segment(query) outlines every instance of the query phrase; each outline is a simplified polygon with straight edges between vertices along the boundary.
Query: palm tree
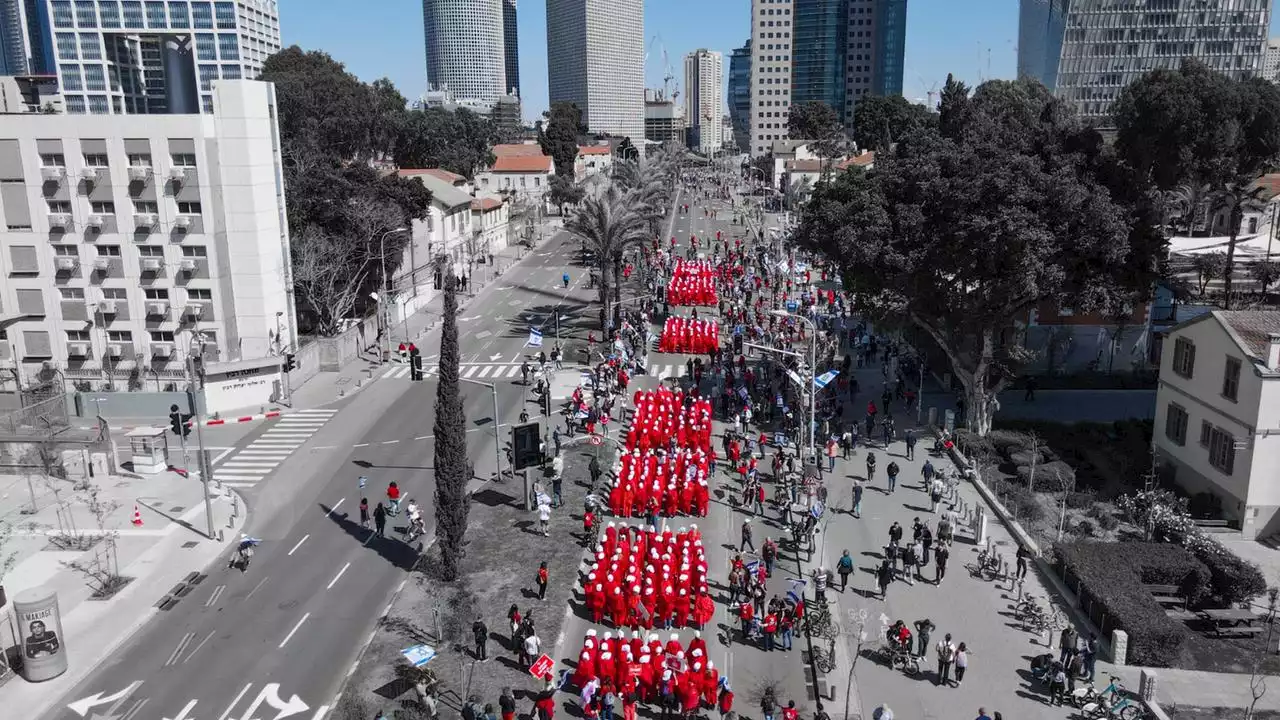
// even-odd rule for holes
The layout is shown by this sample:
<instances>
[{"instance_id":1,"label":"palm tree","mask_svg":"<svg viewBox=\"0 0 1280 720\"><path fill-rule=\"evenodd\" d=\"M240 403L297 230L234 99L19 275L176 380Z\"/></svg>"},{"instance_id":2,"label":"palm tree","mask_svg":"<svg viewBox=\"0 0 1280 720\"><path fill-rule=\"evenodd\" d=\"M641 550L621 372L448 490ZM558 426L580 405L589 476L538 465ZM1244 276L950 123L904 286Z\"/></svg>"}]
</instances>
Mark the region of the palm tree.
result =
<instances>
[{"instance_id":1,"label":"palm tree","mask_svg":"<svg viewBox=\"0 0 1280 720\"><path fill-rule=\"evenodd\" d=\"M606 182L589 191L565 225L566 230L580 239L594 254L600 279L599 290L602 329L608 327L615 315L615 296L612 291L616 285L624 252L630 247L645 240L647 223L643 210L632 196L615 182Z\"/></svg>"},{"instance_id":2,"label":"palm tree","mask_svg":"<svg viewBox=\"0 0 1280 720\"><path fill-rule=\"evenodd\" d=\"M1222 184L1214 194L1215 208L1227 211L1227 217L1229 236L1223 274L1224 289L1223 298L1223 309L1231 309L1233 281L1236 248L1243 216L1243 209L1250 204L1258 204L1265 190L1252 179L1240 178Z\"/></svg>"}]
</instances>

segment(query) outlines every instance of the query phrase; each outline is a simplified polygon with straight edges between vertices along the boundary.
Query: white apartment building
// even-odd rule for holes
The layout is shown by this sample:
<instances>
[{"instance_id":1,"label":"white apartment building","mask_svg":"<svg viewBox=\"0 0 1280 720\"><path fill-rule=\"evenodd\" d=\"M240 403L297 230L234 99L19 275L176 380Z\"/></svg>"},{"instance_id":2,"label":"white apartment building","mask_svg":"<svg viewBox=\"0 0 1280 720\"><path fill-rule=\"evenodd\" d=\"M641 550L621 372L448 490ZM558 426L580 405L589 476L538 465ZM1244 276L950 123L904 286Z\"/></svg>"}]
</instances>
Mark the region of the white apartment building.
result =
<instances>
[{"instance_id":1,"label":"white apartment building","mask_svg":"<svg viewBox=\"0 0 1280 720\"><path fill-rule=\"evenodd\" d=\"M479 191L486 193L502 193L518 204L523 205L536 205L544 203L544 199L550 188L551 177L555 174L552 157L541 154L539 149L537 154L515 155L498 154L495 147L496 158L492 167L475 175Z\"/></svg>"},{"instance_id":2,"label":"white apartment building","mask_svg":"<svg viewBox=\"0 0 1280 720\"><path fill-rule=\"evenodd\" d=\"M752 0L751 72L750 87L750 118L751 156L755 157L766 154L774 140L787 139L787 122L791 102L792 0Z\"/></svg>"},{"instance_id":3,"label":"white apartment building","mask_svg":"<svg viewBox=\"0 0 1280 720\"><path fill-rule=\"evenodd\" d=\"M689 125L696 137L696 149L704 153L710 153L720 149L723 144L723 118L725 114L723 54L717 51L698 49L686 55L684 60L685 82L685 117L689 119Z\"/></svg>"},{"instance_id":4,"label":"white apartment building","mask_svg":"<svg viewBox=\"0 0 1280 720\"><path fill-rule=\"evenodd\" d=\"M214 112L213 81L221 79L257 79L265 59L281 49L277 0L38 0L48 4L52 37L51 42L58 80L69 114L148 114Z\"/></svg>"},{"instance_id":5,"label":"white apartment building","mask_svg":"<svg viewBox=\"0 0 1280 720\"><path fill-rule=\"evenodd\" d=\"M11 366L27 379L50 369L60 370L67 383L85 389L137 389L138 381L181 381L187 357L204 358L209 412L269 402L279 380L279 354L299 346L291 289L290 253L273 85L236 79L213 84L214 113L147 117L22 114L4 116L0 123L0 322L0 367Z\"/></svg>"},{"instance_id":6,"label":"white apartment building","mask_svg":"<svg viewBox=\"0 0 1280 720\"><path fill-rule=\"evenodd\" d=\"M1215 310L1171 328L1164 340L1161 356L1153 444L1164 473L1189 493L1208 493L1220 499L1224 515L1238 526L1246 539L1268 536L1280 529L1280 358L1280 311L1225 311Z\"/></svg>"},{"instance_id":7,"label":"white apartment building","mask_svg":"<svg viewBox=\"0 0 1280 720\"><path fill-rule=\"evenodd\" d=\"M503 0L423 0L424 27L428 84L433 89L450 91L457 100L494 102L508 93Z\"/></svg>"},{"instance_id":8,"label":"white apartment building","mask_svg":"<svg viewBox=\"0 0 1280 720\"><path fill-rule=\"evenodd\" d=\"M1263 57L1261 76L1272 82L1280 82L1280 38L1271 38L1267 42Z\"/></svg>"},{"instance_id":9,"label":"white apartment building","mask_svg":"<svg viewBox=\"0 0 1280 720\"><path fill-rule=\"evenodd\" d=\"M458 184L455 179L462 177L439 170L402 170L401 175L417 180L433 193L428 218L412 221L412 241L401 264L401 275L410 270L439 262L451 263L455 275L460 275L469 239L473 233L472 196L465 184Z\"/></svg>"},{"instance_id":10,"label":"white apartment building","mask_svg":"<svg viewBox=\"0 0 1280 720\"><path fill-rule=\"evenodd\" d=\"M577 104L590 133L630 138L635 147L644 154L644 17L643 0L547 0L547 35L549 99L551 103L565 101Z\"/></svg>"}]
</instances>

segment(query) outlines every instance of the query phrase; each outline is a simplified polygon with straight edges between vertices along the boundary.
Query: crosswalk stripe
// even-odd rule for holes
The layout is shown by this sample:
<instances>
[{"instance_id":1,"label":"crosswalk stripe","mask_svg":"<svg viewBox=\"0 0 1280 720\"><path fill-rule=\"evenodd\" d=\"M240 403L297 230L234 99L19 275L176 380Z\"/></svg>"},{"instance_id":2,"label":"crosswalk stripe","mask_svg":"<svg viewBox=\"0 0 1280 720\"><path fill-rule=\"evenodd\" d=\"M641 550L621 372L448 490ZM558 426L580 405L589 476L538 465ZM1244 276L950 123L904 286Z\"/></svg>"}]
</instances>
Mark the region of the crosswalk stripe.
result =
<instances>
[{"instance_id":1,"label":"crosswalk stripe","mask_svg":"<svg viewBox=\"0 0 1280 720\"><path fill-rule=\"evenodd\" d=\"M213 476L216 480L251 481L255 482L261 480L262 478L256 475L248 474L215 472Z\"/></svg>"},{"instance_id":2,"label":"crosswalk stripe","mask_svg":"<svg viewBox=\"0 0 1280 720\"><path fill-rule=\"evenodd\" d=\"M315 433L296 430L281 430L279 431L269 431L261 436L265 439L305 439L310 437Z\"/></svg>"},{"instance_id":3,"label":"crosswalk stripe","mask_svg":"<svg viewBox=\"0 0 1280 720\"><path fill-rule=\"evenodd\" d=\"M477 366L470 366L460 373L464 377L471 378L475 373L477 369Z\"/></svg>"},{"instance_id":4,"label":"crosswalk stripe","mask_svg":"<svg viewBox=\"0 0 1280 720\"><path fill-rule=\"evenodd\" d=\"M284 419L288 419L305 415L318 415L331 416L337 413L338 410L326 408L314 408L296 411L296 412L284 417Z\"/></svg>"},{"instance_id":5,"label":"crosswalk stripe","mask_svg":"<svg viewBox=\"0 0 1280 720\"><path fill-rule=\"evenodd\" d=\"M285 449L292 450L301 446L301 443L290 441L267 441L259 440L246 447L256 449L268 449L281 450Z\"/></svg>"},{"instance_id":6,"label":"crosswalk stripe","mask_svg":"<svg viewBox=\"0 0 1280 720\"><path fill-rule=\"evenodd\" d=\"M251 488L256 486L257 482L246 482L228 481L224 481L223 485L227 487L236 488Z\"/></svg>"},{"instance_id":7,"label":"crosswalk stripe","mask_svg":"<svg viewBox=\"0 0 1280 720\"><path fill-rule=\"evenodd\" d=\"M220 467L236 472L242 472L252 474L269 474L276 467L281 463L276 462L264 463L249 461L243 461L237 462L233 461L222 464Z\"/></svg>"},{"instance_id":8,"label":"crosswalk stripe","mask_svg":"<svg viewBox=\"0 0 1280 720\"><path fill-rule=\"evenodd\" d=\"M512 365L509 369L506 375L507 378L513 378L520 374L519 366Z\"/></svg>"}]
</instances>

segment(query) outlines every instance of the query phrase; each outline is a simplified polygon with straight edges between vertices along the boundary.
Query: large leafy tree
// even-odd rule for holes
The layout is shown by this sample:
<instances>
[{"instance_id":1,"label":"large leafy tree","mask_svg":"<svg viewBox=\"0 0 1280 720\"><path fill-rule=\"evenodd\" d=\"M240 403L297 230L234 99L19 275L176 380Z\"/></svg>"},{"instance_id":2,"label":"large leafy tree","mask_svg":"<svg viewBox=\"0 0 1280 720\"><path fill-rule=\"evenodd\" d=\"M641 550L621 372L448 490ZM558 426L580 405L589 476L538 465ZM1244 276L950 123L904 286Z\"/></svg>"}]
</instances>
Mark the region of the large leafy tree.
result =
<instances>
[{"instance_id":1,"label":"large leafy tree","mask_svg":"<svg viewBox=\"0 0 1280 720\"><path fill-rule=\"evenodd\" d=\"M404 117L404 129L396 146L395 161L401 167L426 168L442 168L471 179L481 167L493 165L492 147L498 140L497 128L493 121L464 108L449 110L441 108L408 111Z\"/></svg>"},{"instance_id":2,"label":"large leafy tree","mask_svg":"<svg viewBox=\"0 0 1280 720\"><path fill-rule=\"evenodd\" d=\"M573 178L575 174L575 165L578 153L578 137L588 130L583 123L581 110L572 102L554 102L544 115L545 122L538 132L538 141L542 151L553 159L557 175Z\"/></svg>"},{"instance_id":3,"label":"large leafy tree","mask_svg":"<svg viewBox=\"0 0 1280 720\"><path fill-rule=\"evenodd\" d=\"M855 106L852 119L852 138L860 149L883 151L888 149L896 139L917 128L926 127L936 123L938 117L929 108L909 101L900 95L884 96L867 96L860 99Z\"/></svg>"},{"instance_id":4,"label":"large leafy tree","mask_svg":"<svg viewBox=\"0 0 1280 720\"><path fill-rule=\"evenodd\" d=\"M966 395L969 427L980 433L989 431L995 395L1009 383L1028 356L1011 328L1042 301L1085 311L1115 312L1136 294L1149 291L1154 276L1153 243L1147 230L1134 231L1134 222L1144 211L1119 202L1107 186L1123 178L1095 133L1080 128L1066 107L1035 82L992 81L966 99L963 117L953 117L948 137L933 127L913 129L870 171L853 168L817 188L803 213L796 240L827 255L840 266L847 287L875 318L916 326L945 353Z\"/></svg>"},{"instance_id":5,"label":"large leafy tree","mask_svg":"<svg viewBox=\"0 0 1280 720\"><path fill-rule=\"evenodd\" d=\"M820 101L810 101L792 107L788 115L788 134L791 138L799 140L808 140L814 152L821 157L830 159L840 155L844 151L847 139L845 128L838 113L829 105Z\"/></svg>"},{"instance_id":6,"label":"large leafy tree","mask_svg":"<svg viewBox=\"0 0 1280 720\"><path fill-rule=\"evenodd\" d=\"M404 100L388 80L365 85L325 53L301 51L295 45L267 59L261 78L275 84L292 248L294 278L303 329L325 335L338 333L343 319L364 311L364 297L381 283L384 269L391 276L398 265L409 234L393 232L427 215L431 194L419 183L376 172L370 164L390 158L403 141L405 113Z\"/></svg>"},{"instance_id":7,"label":"large leafy tree","mask_svg":"<svg viewBox=\"0 0 1280 720\"><path fill-rule=\"evenodd\" d=\"M456 280L451 273L446 276L439 366L434 425L434 460L436 535L441 553L441 579L452 580L457 578L468 523L469 503L466 487L472 473L466 454L466 438L465 417L460 394L459 367L460 355L458 342Z\"/></svg>"},{"instance_id":8,"label":"large leafy tree","mask_svg":"<svg viewBox=\"0 0 1280 720\"><path fill-rule=\"evenodd\" d=\"M1194 225L1193 218L1204 209L1208 218L1226 214L1229 238L1225 260L1223 301L1229 308L1232 296L1234 258L1243 210L1258 199L1257 179L1280 165L1280 87L1258 77L1234 80L1190 58L1177 70L1154 70L1124 88L1111 109L1117 130L1116 150L1141 178L1148 179L1171 200L1170 206L1184 213L1184 225Z\"/></svg>"}]
</instances>

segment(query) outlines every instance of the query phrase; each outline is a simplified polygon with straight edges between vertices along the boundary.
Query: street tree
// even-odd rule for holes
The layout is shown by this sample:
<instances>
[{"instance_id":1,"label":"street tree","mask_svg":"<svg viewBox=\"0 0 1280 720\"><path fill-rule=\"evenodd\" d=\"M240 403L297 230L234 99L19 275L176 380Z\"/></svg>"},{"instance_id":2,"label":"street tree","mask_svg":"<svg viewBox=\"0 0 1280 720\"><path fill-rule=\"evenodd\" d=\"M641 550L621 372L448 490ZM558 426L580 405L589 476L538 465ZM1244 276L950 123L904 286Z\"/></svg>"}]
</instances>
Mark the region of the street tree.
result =
<instances>
[{"instance_id":1,"label":"street tree","mask_svg":"<svg viewBox=\"0 0 1280 720\"><path fill-rule=\"evenodd\" d=\"M305 228L303 235L295 237L292 245L294 281L300 308L310 318L314 331L323 336L334 336L342 330L342 321L351 316L360 288L364 285L367 274L351 257L345 242L314 225Z\"/></svg>"},{"instance_id":2,"label":"street tree","mask_svg":"<svg viewBox=\"0 0 1280 720\"><path fill-rule=\"evenodd\" d=\"M964 117L952 117L951 138L934 128L917 128L898 140L896 150L868 171L853 167L818 187L802 213L796 239L800 245L822 252L841 269L845 286L874 317L916 326L939 346L964 390L968 427L981 435L990 431L994 400L1031 356L1010 328L1042 302L1083 311L1112 311L1148 291L1155 276L1155 253L1161 246L1136 219L1148 217L1146 210L1117 203L1110 186L1130 179L1114 166L1097 134L1081 127L1064 104L1035 82L991 81L965 100Z\"/></svg>"},{"instance_id":3,"label":"street tree","mask_svg":"<svg viewBox=\"0 0 1280 720\"><path fill-rule=\"evenodd\" d=\"M806 140L815 154L825 161L824 168L835 158L845 153L847 149L849 137L838 113L829 105L820 101L810 101L792 107L788 116L788 133L791 138Z\"/></svg>"},{"instance_id":4,"label":"street tree","mask_svg":"<svg viewBox=\"0 0 1280 720\"><path fill-rule=\"evenodd\" d=\"M937 123L937 116L929 107L911 102L901 95L865 96L856 103L852 119L852 138L860 150L887 151L896 139L917 128L926 127Z\"/></svg>"},{"instance_id":5,"label":"street tree","mask_svg":"<svg viewBox=\"0 0 1280 720\"><path fill-rule=\"evenodd\" d=\"M1209 283L1214 280L1223 279L1227 266L1227 254L1220 251L1197 254L1192 258L1192 267L1196 274L1198 295L1203 296Z\"/></svg>"},{"instance_id":6,"label":"street tree","mask_svg":"<svg viewBox=\"0 0 1280 720\"><path fill-rule=\"evenodd\" d=\"M396 147L395 159L397 166L409 168L441 168L471 179L479 169L494 164L492 149L499 139L496 125L493 121L465 108L450 110L438 107L409 111L405 116L403 129Z\"/></svg>"},{"instance_id":7,"label":"street tree","mask_svg":"<svg viewBox=\"0 0 1280 720\"><path fill-rule=\"evenodd\" d=\"M575 177L575 166L578 154L578 137L587 132L587 127L582 123L582 111L572 102L560 101L551 104L550 109L544 113L546 121L538 132L538 141L543 153L551 157L554 163L556 174L570 178Z\"/></svg>"},{"instance_id":8,"label":"street tree","mask_svg":"<svg viewBox=\"0 0 1280 720\"><path fill-rule=\"evenodd\" d=\"M1280 262L1269 260L1259 260L1249 264L1249 271L1250 275L1259 285L1259 293L1265 295L1269 287L1280 278Z\"/></svg>"},{"instance_id":9,"label":"street tree","mask_svg":"<svg viewBox=\"0 0 1280 720\"><path fill-rule=\"evenodd\" d=\"M565 230L580 239L594 256L600 280L598 290L601 307L600 317L602 329L607 328L611 319L615 316L615 303L614 286L618 279L615 270L627 249L644 241L647 235L644 211L617 182L610 181L596 186L590 190L565 224Z\"/></svg>"},{"instance_id":10,"label":"street tree","mask_svg":"<svg viewBox=\"0 0 1280 720\"><path fill-rule=\"evenodd\" d=\"M439 366L434 425L434 460L436 533L441 559L440 570L442 579L452 581L458 577L469 513L469 499L466 489L471 474L466 452L466 437L465 418L460 393L459 368L460 357L457 322L457 280L450 272L445 279Z\"/></svg>"},{"instance_id":11,"label":"street tree","mask_svg":"<svg viewBox=\"0 0 1280 720\"><path fill-rule=\"evenodd\" d=\"M1191 58L1184 60L1178 70L1153 70L1122 89L1111 110L1117 130L1116 150L1142 176L1166 193L1183 185L1206 189L1210 233L1216 228L1212 218L1225 217L1228 240L1225 259L1223 304L1229 308L1232 301L1233 269L1243 210L1259 198L1258 178L1280 166L1280 87L1260 77L1232 79ZM1199 210L1198 203L1187 208L1192 215Z\"/></svg>"},{"instance_id":12,"label":"street tree","mask_svg":"<svg viewBox=\"0 0 1280 720\"><path fill-rule=\"evenodd\" d=\"M938 114L939 131L944 138L956 139L960 137L968 121L970 97L970 88L964 83L956 79L949 73L939 97Z\"/></svg>"},{"instance_id":13,"label":"street tree","mask_svg":"<svg viewBox=\"0 0 1280 720\"><path fill-rule=\"evenodd\" d=\"M549 201L557 206L559 214L564 215L564 205L574 205L581 201L585 193L585 189L580 185L574 182L572 176L565 176L557 174L551 177L549 185Z\"/></svg>"}]
</instances>

